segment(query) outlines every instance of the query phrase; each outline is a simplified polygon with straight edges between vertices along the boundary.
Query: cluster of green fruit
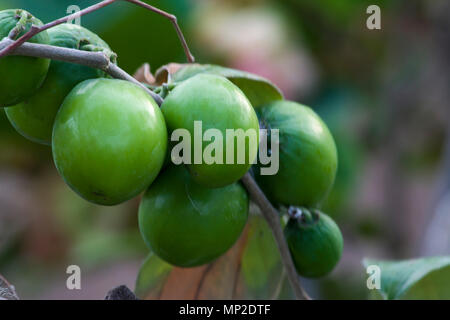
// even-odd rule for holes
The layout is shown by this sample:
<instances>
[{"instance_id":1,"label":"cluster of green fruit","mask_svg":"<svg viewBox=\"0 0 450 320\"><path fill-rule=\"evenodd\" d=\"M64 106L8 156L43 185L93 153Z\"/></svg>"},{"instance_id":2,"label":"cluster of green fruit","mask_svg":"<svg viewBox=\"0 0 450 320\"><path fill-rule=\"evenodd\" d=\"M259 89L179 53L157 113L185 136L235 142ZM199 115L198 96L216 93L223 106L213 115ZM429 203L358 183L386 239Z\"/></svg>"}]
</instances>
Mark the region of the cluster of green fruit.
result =
<instances>
[{"instance_id":1,"label":"cluster of green fruit","mask_svg":"<svg viewBox=\"0 0 450 320\"><path fill-rule=\"evenodd\" d=\"M109 78L103 72L80 65L31 57L8 56L0 59L0 107L4 107L9 120L16 130L25 137L38 143L51 145L56 168L66 183L85 200L102 205L117 205L134 197L146 190L139 211L139 225L143 238L154 253L171 264L183 267L192 267L210 262L226 252L237 240L246 224L249 208L249 196L239 181L249 169L275 206L317 207L332 187L337 167L337 156L334 141L327 127L311 109L297 103L279 100L260 106L253 106L239 87L223 76L205 73L196 75L172 85L161 107L140 87L133 83ZM214 128L223 133L223 159L227 158L228 144L237 142L227 140L224 133L229 129L255 130L259 134L260 127L279 130L280 165L278 173L270 176L258 174L260 165L254 163L251 155L257 155L258 142L245 141L245 163L196 163L175 166L170 160L172 146L169 137L176 129L186 129L195 140L194 121L201 121L204 128ZM331 271L338 261L342 251L342 236L336 224L326 215L315 210L301 209L302 213L291 217L285 228L285 234L299 275L314 277L323 275ZM88 51L103 51L115 64L115 55L104 41L87 29L73 24L62 24L33 36L31 42ZM41 25L40 21L24 10L6 10L0 12L0 39L12 35L15 40L29 30L32 24Z\"/></svg>"}]
</instances>

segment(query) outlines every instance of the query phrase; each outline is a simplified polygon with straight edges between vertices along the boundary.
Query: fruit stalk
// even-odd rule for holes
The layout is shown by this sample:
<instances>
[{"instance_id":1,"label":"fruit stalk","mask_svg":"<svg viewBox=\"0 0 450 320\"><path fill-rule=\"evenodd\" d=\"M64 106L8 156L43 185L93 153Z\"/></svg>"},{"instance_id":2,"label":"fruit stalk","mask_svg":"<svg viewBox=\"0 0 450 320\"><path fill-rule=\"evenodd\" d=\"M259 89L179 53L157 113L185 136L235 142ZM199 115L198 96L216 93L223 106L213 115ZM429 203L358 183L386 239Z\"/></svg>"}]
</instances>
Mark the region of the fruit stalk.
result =
<instances>
[{"instance_id":1,"label":"fruit stalk","mask_svg":"<svg viewBox=\"0 0 450 320\"><path fill-rule=\"evenodd\" d=\"M241 180L248 191L252 199L258 206L271 229L278 247L282 261L286 270L289 281L297 299L305 300L309 300L311 299L302 287L293 262L289 249L285 240L280 222L280 217L278 212L272 205L250 174L247 172Z\"/></svg>"},{"instance_id":2,"label":"fruit stalk","mask_svg":"<svg viewBox=\"0 0 450 320\"><path fill-rule=\"evenodd\" d=\"M92 52L61 47L28 43L24 43L9 54L13 55L17 55L37 57L47 58L66 62L75 63L102 70L110 75L114 78L130 81L138 85L146 91L156 101L158 105L161 105L163 101L161 97L147 88L134 78L119 67L111 62L105 54L101 52ZM7 47L15 41L5 38L0 43L0 50Z\"/></svg>"}]
</instances>

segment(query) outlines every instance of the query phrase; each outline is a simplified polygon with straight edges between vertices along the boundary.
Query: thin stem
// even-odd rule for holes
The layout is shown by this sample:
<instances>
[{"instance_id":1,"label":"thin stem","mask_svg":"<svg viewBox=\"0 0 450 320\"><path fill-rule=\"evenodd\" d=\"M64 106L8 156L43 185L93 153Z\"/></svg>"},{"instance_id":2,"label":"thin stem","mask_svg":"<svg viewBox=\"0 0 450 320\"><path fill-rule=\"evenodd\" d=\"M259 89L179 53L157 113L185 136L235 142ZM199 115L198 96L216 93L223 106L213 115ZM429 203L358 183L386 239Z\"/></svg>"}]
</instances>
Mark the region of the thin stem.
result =
<instances>
[{"instance_id":1,"label":"thin stem","mask_svg":"<svg viewBox=\"0 0 450 320\"><path fill-rule=\"evenodd\" d=\"M171 14L166 12L160 9L143 2L138 0L124 0L126 1L137 5L147 9L160 15L170 20L174 27L181 42L186 56L189 63L191 63L195 62L195 58L192 54L190 50L186 40L180 27L179 26L176 15Z\"/></svg>"},{"instance_id":2,"label":"thin stem","mask_svg":"<svg viewBox=\"0 0 450 320\"><path fill-rule=\"evenodd\" d=\"M86 8L80 11L67 16L61 18L54 21L41 26L32 25L29 31L28 31L18 39L10 44L6 47L0 51L0 58L7 55L33 37L37 34L41 32L68 21L87 14L100 9L109 5L119 0L105 0Z\"/></svg>"},{"instance_id":3,"label":"thin stem","mask_svg":"<svg viewBox=\"0 0 450 320\"><path fill-rule=\"evenodd\" d=\"M271 229L278 247L289 281L297 299L304 300L309 300L311 299L301 286L290 252L284 237L280 222L280 218L277 210L272 205L250 174L247 172L241 180L245 186L252 198L258 206Z\"/></svg>"},{"instance_id":4,"label":"thin stem","mask_svg":"<svg viewBox=\"0 0 450 320\"><path fill-rule=\"evenodd\" d=\"M158 105L161 105L163 101L161 97L157 94L148 89L148 88L116 65L112 63L106 55L102 52L94 52L72 49L61 47L30 43L24 43L9 54L13 55L17 55L38 57L45 58L84 65L90 67L103 70L114 78L130 81L140 86L155 100ZM9 46L15 42L5 37L0 43L0 50Z\"/></svg>"}]
</instances>

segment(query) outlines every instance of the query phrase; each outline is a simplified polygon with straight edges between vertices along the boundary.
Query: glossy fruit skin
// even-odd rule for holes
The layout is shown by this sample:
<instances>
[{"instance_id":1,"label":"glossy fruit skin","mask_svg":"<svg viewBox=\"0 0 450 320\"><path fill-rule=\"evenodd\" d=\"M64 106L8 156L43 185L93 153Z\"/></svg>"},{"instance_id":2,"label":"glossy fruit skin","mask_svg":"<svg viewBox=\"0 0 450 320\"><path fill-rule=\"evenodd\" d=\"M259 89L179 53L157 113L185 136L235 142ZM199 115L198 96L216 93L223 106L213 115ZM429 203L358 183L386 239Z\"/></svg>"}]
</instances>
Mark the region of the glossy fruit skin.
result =
<instances>
[{"instance_id":1,"label":"glossy fruit skin","mask_svg":"<svg viewBox=\"0 0 450 320\"><path fill-rule=\"evenodd\" d=\"M195 181L208 187L222 187L237 181L248 171L257 155L259 136L259 123L255 112L247 98L240 89L227 79L220 76L208 74L199 74L180 83L173 89L165 100L161 108L166 120L167 125L170 132L179 128L187 129L191 135L191 146L194 147L194 121L202 121L203 131L212 128L220 130L223 136L223 164L211 163L194 164L194 150L192 150L191 164L187 166ZM245 163L237 163L236 158L237 154L236 149L237 144L235 138L235 160L233 164L226 164L226 129L234 129L253 130L256 136L255 143L246 142L245 151ZM203 142L203 151L210 142Z\"/></svg>"},{"instance_id":2,"label":"glossy fruit skin","mask_svg":"<svg viewBox=\"0 0 450 320\"><path fill-rule=\"evenodd\" d=\"M162 173L144 195L139 210L139 228L146 243L152 251L164 260L174 265L182 267L192 267L208 263L222 255L236 242L244 228L248 217L249 203L246 191L238 182L222 188L208 188L196 183L184 167L171 165Z\"/></svg>"},{"instance_id":3,"label":"glossy fruit skin","mask_svg":"<svg viewBox=\"0 0 450 320\"><path fill-rule=\"evenodd\" d=\"M273 202L288 205L315 207L327 196L334 182L337 168L337 152L334 140L328 128L316 113L310 108L294 102L286 101L276 101L257 110L262 128L271 129L279 129L279 171L274 175L260 175L260 169L255 165L254 172L259 184Z\"/></svg>"},{"instance_id":4,"label":"glossy fruit skin","mask_svg":"<svg viewBox=\"0 0 450 320\"><path fill-rule=\"evenodd\" d=\"M52 142L53 158L58 171L68 185L83 198L94 203L104 205L115 205L133 198L151 184L158 174L162 166L167 148L167 131L162 113L153 99L140 87L127 81L107 79L95 79L85 81L76 86L66 98L55 119Z\"/></svg>"},{"instance_id":5,"label":"glossy fruit skin","mask_svg":"<svg viewBox=\"0 0 450 320\"><path fill-rule=\"evenodd\" d=\"M45 59L33 57L13 56L0 57L0 107L5 107L17 104L35 93L42 84L45 79L50 63L50 59ZM20 14L30 14L24 10L18 9L9 9L0 11L0 40L8 36L10 32L17 25ZM43 31L29 40L30 43L49 44L49 37L47 32ZM16 39L21 36L30 29L32 24L39 26L43 24L39 19L32 17L26 25L26 28L20 33Z\"/></svg>"},{"instance_id":6,"label":"glossy fruit skin","mask_svg":"<svg viewBox=\"0 0 450 320\"><path fill-rule=\"evenodd\" d=\"M47 145L51 145L51 140L54 120L59 109L64 99L75 86L79 83L86 80L106 76L102 71L77 64L68 63L55 60L51 62L47 77L42 86L35 94L19 104L5 109L8 119L16 130L25 137L34 142ZM99 49L110 49L108 45L94 33L80 26L73 24L62 24L48 30L51 45L68 48L82 50L86 50L87 46L95 46Z\"/></svg>"},{"instance_id":7,"label":"glossy fruit skin","mask_svg":"<svg viewBox=\"0 0 450 320\"><path fill-rule=\"evenodd\" d=\"M325 214L315 210L318 217L315 221L308 223L302 223L301 219L297 219L291 218L285 228L284 233L298 274L305 277L314 278L321 277L331 272L340 259L343 249L343 238L339 228L333 220Z\"/></svg>"}]
</instances>

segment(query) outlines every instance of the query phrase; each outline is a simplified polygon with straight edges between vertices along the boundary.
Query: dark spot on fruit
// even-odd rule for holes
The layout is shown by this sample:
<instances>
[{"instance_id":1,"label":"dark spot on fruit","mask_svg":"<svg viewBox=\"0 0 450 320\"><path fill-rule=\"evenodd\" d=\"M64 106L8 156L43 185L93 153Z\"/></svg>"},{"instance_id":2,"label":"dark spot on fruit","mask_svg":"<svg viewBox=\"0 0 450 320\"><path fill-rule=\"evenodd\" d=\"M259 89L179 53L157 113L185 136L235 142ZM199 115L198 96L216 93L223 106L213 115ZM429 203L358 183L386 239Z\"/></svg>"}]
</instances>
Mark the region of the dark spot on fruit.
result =
<instances>
[{"instance_id":1,"label":"dark spot on fruit","mask_svg":"<svg viewBox=\"0 0 450 320\"><path fill-rule=\"evenodd\" d=\"M97 191L93 191L92 194L98 197L105 198L106 198L106 195L104 193Z\"/></svg>"}]
</instances>

